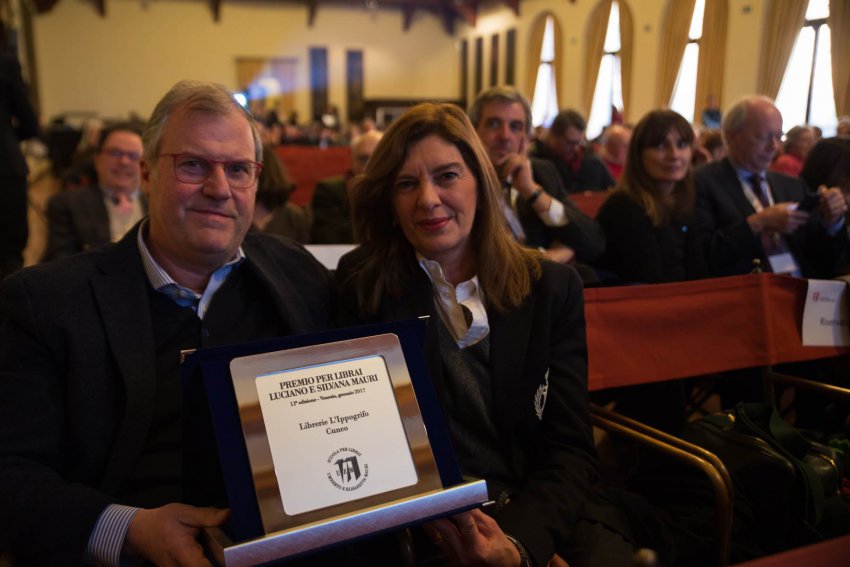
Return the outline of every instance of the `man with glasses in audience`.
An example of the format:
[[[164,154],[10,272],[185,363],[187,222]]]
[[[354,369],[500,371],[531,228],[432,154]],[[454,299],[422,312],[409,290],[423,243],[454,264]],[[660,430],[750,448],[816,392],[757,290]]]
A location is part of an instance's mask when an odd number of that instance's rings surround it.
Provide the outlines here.
[[[592,262],[604,251],[604,235],[598,224],[579,210],[569,199],[553,165],[545,160],[529,158],[527,154],[531,124],[531,110],[527,99],[512,86],[497,86],[482,91],[473,102],[469,110],[469,117],[505,189],[504,211],[509,227],[517,240],[530,247],[541,248],[550,260],[560,263]],[[583,266],[579,271],[586,283],[597,279],[589,268]]]
[[[848,251],[847,233],[842,229],[847,206],[839,188],[807,188],[803,181],[767,169],[780,146],[783,133],[781,115],[771,99],[761,96],[749,96],[740,100],[727,111],[723,119],[722,132],[728,155],[725,159],[698,167],[694,173],[697,190],[697,209],[710,270],[716,276],[746,274],[753,270],[753,259],[759,260],[761,269],[770,272],[817,278],[832,278]]]
[[[7,545],[20,562],[34,565],[117,564],[134,558],[158,565],[208,565],[200,542],[203,528],[220,525],[228,517],[225,510],[182,505],[183,445],[180,357],[181,350],[235,343],[265,337],[311,332],[327,327],[330,317],[329,273],[300,246],[249,231],[263,150],[255,123],[223,86],[185,81],[175,85],[158,104],[145,131],[140,173],[142,190],[148,196],[150,213],[116,244],[25,270],[5,280],[0,288],[0,487],[0,546]],[[210,494],[205,500],[220,502],[221,494]]]
[[[605,165],[598,157],[586,151],[584,144],[584,136],[587,125],[585,119],[576,110],[566,109],[557,114],[543,140],[537,142],[532,153],[537,157],[548,160],[554,164],[568,193],[574,193],[588,191],[604,191],[613,187],[615,182]]]
[[[140,190],[140,162],[142,154],[141,130],[135,124],[121,123],[107,128],[101,133],[96,150],[94,165],[97,176],[97,185],[72,189],[53,196],[48,203],[47,210],[48,240],[43,262],[91,249],[104,244],[117,241],[147,213],[147,202]]]

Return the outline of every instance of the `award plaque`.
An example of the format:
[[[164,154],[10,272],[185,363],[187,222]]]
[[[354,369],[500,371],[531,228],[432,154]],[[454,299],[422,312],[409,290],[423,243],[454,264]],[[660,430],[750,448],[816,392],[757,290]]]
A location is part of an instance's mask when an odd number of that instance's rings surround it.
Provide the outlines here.
[[[210,470],[210,455],[216,455],[231,512],[230,541],[222,553],[226,566],[249,565],[292,557],[333,545],[475,507],[488,500],[485,481],[462,482],[421,353],[426,321],[412,320],[195,351],[184,359],[184,411],[187,470]],[[190,503],[207,504],[191,495],[208,487],[209,481],[188,474],[185,489]],[[215,448],[204,445],[203,438],[215,438]]]

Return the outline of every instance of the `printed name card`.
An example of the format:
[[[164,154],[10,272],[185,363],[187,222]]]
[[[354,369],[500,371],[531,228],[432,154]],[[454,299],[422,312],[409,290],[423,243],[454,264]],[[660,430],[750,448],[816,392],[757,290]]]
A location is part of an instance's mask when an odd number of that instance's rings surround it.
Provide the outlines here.
[[[846,296],[847,282],[840,280],[820,280],[810,279],[808,283],[808,290],[803,315],[802,334],[803,346],[850,346],[850,327],[848,321],[847,303]]]
[[[294,515],[413,485],[418,478],[393,392],[392,384],[384,359],[378,355],[364,358],[273,373],[255,378],[257,389],[284,509],[287,515]]]

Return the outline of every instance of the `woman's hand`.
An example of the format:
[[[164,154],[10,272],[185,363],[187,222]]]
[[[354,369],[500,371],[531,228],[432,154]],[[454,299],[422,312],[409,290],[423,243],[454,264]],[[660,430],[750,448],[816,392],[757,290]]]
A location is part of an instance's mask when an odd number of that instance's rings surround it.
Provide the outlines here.
[[[506,537],[496,521],[479,510],[475,509],[470,511],[430,522],[424,526],[431,539],[445,554],[453,564],[462,566],[519,567],[521,563],[520,555],[513,543]]]

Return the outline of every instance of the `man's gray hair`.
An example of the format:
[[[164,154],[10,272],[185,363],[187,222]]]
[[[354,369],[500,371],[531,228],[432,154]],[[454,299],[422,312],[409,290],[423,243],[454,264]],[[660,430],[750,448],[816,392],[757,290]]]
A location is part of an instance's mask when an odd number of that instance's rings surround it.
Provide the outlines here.
[[[468,114],[470,121],[476,129],[479,127],[482,113],[485,106],[493,102],[505,104],[518,103],[522,106],[525,114],[526,135],[530,135],[532,127],[532,116],[530,104],[527,98],[523,95],[513,86],[495,86],[484,90],[476,96],[469,109]]]
[[[255,161],[263,163],[263,148],[258,128],[253,116],[234,99],[232,91],[220,84],[196,81],[184,80],[175,84],[158,103],[153,112],[143,134],[144,156],[146,162],[151,165],[160,153],[162,138],[168,118],[178,109],[184,109],[190,112],[198,112],[220,117],[234,114],[243,116],[250,126],[255,146]]]
[[[749,112],[756,103],[763,102],[774,106],[774,102],[771,98],[761,95],[750,95],[742,98],[735,102],[729,110],[724,114],[721,129],[725,139],[725,132],[738,132],[742,130],[747,121]]]

